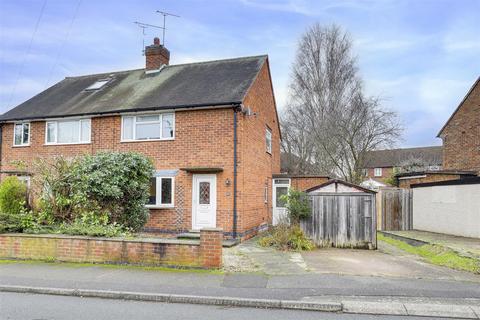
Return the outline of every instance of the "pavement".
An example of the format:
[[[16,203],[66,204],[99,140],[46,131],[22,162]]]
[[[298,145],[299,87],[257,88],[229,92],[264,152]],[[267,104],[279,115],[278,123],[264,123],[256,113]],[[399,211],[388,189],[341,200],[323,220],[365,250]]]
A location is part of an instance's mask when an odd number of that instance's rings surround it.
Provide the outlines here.
[[[38,319],[61,320],[69,319],[82,320],[98,319],[111,320],[127,320],[134,319],[155,320],[160,319],[205,320],[228,319],[235,320],[268,319],[283,320],[292,319],[319,320],[372,320],[376,319],[391,320],[398,320],[404,317],[392,316],[383,316],[317,312],[297,310],[282,310],[258,308],[242,308],[204,305],[180,304],[136,301],[127,301],[93,298],[88,298],[61,296],[8,293],[0,293],[0,319],[7,319],[25,320]],[[408,317],[409,320],[439,319],[440,318]]]
[[[94,266],[53,263],[4,263],[0,263],[0,292],[29,293],[42,293],[58,295],[95,297],[147,301],[196,303],[209,305],[259,307],[295,309],[334,310],[340,305],[343,312],[359,314],[416,315],[424,315],[458,317],[477,319],[480,312],[480,284],[474,281],[462,281],[345,275],[312,273],[281,275],[269,275],[262,273],[226,273],[171,271],[130,267]]]
[[[422,241],[427,243],[441,246],[449,248],[463,255],[472,257],[480,259],[480,239],[443,234],[416,230],[410,230],[408,231],[382,231],[382,232],[391,234],[411,239]]]

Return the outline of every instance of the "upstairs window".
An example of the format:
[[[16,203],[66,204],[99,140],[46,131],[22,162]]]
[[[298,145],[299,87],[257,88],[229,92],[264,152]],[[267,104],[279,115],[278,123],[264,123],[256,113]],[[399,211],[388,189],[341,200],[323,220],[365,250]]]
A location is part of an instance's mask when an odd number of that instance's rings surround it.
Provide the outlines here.
[[[91,137],[91,119],[79,119],[77,120],[73,120],[51,121],[46,122],[46,144],[71,144],[90,143]]]
[[[16,123],[14,126],[14,146],[28,146],[30,143],[30,123]]]
[[[382,168],[374,168],[374,176],[377,177],[382,177]]]
[[[174,113],[164,113],[160,114],[155,114],[132,116],[122,116],[122,141],[131,141],[154,140],[169,140],[174,139],[174,134],[175,120]]]
[[[266,128],[266,132],[265,136],[266,142],[266,152],[271,154],[272,152],[272,133],[270,129],[268,128]]]

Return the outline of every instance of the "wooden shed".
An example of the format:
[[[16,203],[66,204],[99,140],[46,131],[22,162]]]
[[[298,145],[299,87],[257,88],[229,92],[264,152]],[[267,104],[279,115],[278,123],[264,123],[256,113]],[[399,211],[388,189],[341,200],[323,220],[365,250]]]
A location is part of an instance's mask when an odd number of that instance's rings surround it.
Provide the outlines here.
[[[357,248],[368,248],[372,249],[376,248],[376,229],[375,196],[376,192],[348,182],[336,179],[333,179],[329,181],[307,190],[308,197],[310,198],[312,213],[309,218],[301,221],[301,226],[305,233],[309,237],[319,246],[327,246]]]

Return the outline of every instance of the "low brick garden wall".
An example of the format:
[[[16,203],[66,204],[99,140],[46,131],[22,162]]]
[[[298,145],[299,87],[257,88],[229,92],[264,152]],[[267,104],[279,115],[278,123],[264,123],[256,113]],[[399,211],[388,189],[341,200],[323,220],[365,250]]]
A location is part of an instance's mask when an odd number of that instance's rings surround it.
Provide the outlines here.
[[[110,238],[101,238],[77,236],[57,235],[7,234],[0,234],[0,258],[41,260],[71,262],[128,264],[157,266],[161,265],[208,268],[220,268],[222,264],[222,247],[223,233],[221,229],[203,229],[200,233],[200,240],[186,240],[151,238],[128,239]]]

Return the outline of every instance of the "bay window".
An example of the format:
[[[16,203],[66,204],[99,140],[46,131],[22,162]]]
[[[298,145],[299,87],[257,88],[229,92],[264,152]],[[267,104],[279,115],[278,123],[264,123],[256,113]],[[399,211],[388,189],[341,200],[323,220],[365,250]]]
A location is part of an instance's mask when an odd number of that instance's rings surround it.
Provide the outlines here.
[[[28,123],[16,123],[14,126],[14,146],[28,146],[30,143],[30,123],[26,122]]]
[[[152,114],[132,116],[122,116],[122,141],[131,141],[154,140],[165,140],[174,139],[174,125],[175,121],[174,117],[174,113],[163,113],[159,114]]]
[[[69,144],[90,143],[91,137],[91,119],[77,119],[75,120],[47,121],[46,125],[46,144]]]

